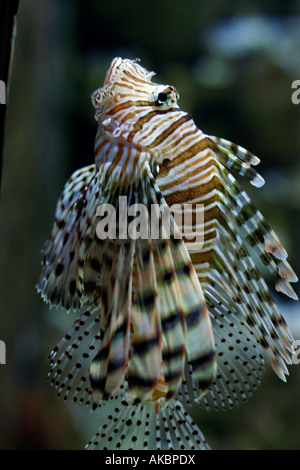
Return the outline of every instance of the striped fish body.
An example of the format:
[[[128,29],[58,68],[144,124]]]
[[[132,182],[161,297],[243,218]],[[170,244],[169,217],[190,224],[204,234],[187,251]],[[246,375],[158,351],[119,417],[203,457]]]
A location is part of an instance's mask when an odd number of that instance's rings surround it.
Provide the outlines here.
[[[237,172],[258,188],[265,182],[254,168],[260,160],[241,147],[223,139],[206,135],[197,128],[191,116],[180,109],[177,103],[179,95],[174,86],[153,84],[152,74],[134,61],[115,58],[101,87],[91,95],[98,127],[95,143],[95,164],[74,173],[66,185],[57,207],[53,231],[44,248],[44,264],[37,288],[51,304],[77,309],[81,315],[51,354],[50,379],[64,398],[72,397],[74,401],[96,407],[117,399],[118,405],[91,442],[88,448],[159,448],[163,437],[165,448],[196,446],[207,448],[204,437],[184,412],[195,400],[208,409],[227,409],[247,400],[260,382],[266,356],[279,377],[285,381],[291,359],[293,338],[275,304],[253,258],[257,257],[277,276],[276,289],[296,299],[291,283],[298,279],[286,260],[287,254],[273,231],[230,172]],[[121,217],[116,221],[114,238],[100,238],[99,223],[103,214],[100,208],[113,207]],[[141,221],[148,236],[134,238],[123,228],[132,222],[132,208],[144,206],[149,210]],[[141,442],[136,439],[133,423],[142,423],[144,432],[157,437]],[[176,217],[180,209],[189,206],[189,227]],[[171,419],[172,413],[178,417],[174,427],[162,429],[162,423]],[[159,222],[159,236],[154,238],[151,231],[153,219]],[[119,412],[122,417],[120,430],[112,431]],[[166,237],[161,208],[169,223],[169,232]],[[191,243],[191,235],[200,234],[200,243]],[[204,217],[198,219],[199,207]]]
[[[132,278],[132,309],[128,314],[131,318],[132,342],[131,357],[126,371],[129,385],[129,395],[134,400],[154,399],[164,396],[169,400],[180,387],[187,352],[197,378],[200,395],[206,391],[211,384],[215,373],[214,343],[211,325],[201,286],[188,253],[181,239],[173,240],[178,230],[172,219],[170,240],[136,242],[133,249],[134,259]],[[100,170],[105,168],[105,180],[102,184],[109,200],[116,206],[116,199],[121,193],[129,196],[128,205],[141,204],[145,206],[171,204],[164,197],[154,177],[166,160],[173,161],[177,156],[178,128],[187,143],[200,134],[190,116],[180,110],[177,104],[178,94],[174,87],[152,84],[151,74],[134,62],[116,59],[109,70],[103,86],[92,95],[99,127],[95,144],[95,161]],[[100,377],[101,361],[93,363],[91,374],[95,390]],[[96,392],[99,399],[111,393],[107,389],[104,394]],[[210,168],[210,175],[215,170]],[[200,341],[201,347],[195,345]]]

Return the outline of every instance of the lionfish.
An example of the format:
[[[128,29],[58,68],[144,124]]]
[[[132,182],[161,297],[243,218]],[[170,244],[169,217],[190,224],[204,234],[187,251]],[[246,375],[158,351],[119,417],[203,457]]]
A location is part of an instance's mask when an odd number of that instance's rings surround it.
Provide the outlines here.
[[[36,287],[46,302],[79,312],[73,326],[51,353],[49,378],[61,397],[94,408],[107,406],[106,417],[86,449],[210,449],[209,445],[188,412],[194,402],[208,410],[230,409],[247,400],[259,384],[264,370],[264,358],[268,359],[277,375],[285,381],[293,350],[293,338],[256,265],[260,263],[277,276],[276,290],[298,299],[290,284],[298,279],[286,260],[287,254],[276,235],[231,173],[242,175],[257,188],[265,183],[254,167],[261,161],[247,150],[222,138],[206,135],[197,128],[191,116],[178,107],[178,91],[172,86],[152,83],[152,75],[135,60],[114,58],[102,86],[91,95],[98,127],[95,142],[95,163],[75,172],[66,184],[57,205],[53,230],[43,249],[44,255],[42,272]],[[175,204],[203,205],[204,209],[203,242],[197,249],[189,249],[187,234],[176,223],[175,216],[169,211],[170,237],[163,236],[162,223],[158,237],[137,237],[121,236],[122,224],[117,225],[117,237],[100,237],[96,234],[100,205],[109,204],[121,211],[121,196],[126,196],[127,208],[141,204],[146,207],[170,207]],[[195,209],[192,213],[193,230],[197,231]],[[144,221],[150,227],[152,214]]]

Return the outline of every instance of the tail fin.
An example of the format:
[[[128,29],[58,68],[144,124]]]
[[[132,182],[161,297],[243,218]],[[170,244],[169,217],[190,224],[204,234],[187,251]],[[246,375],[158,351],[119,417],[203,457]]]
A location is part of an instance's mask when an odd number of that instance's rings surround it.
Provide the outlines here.
[[[108,415],[96,434],[87,445],[85,449],[117,449],[121,450],[130,448],[150,450],[161,449],[210,449],[203,435],[179,401],[174,399],[170,400],[166,407],[161,399],[158,409],[155,402],[145,401],[136,405],[130,404],[126,399],[128,386],[126,380],[118,392],[109,399],[100,403],[101,410],[94,411],[95,415],[101,411],[101,417]],[[58,395],[66,401],[70,401],[91,408],[93,403],[91,386],[88,380],[88,374],[89,366],[99,339],[99,308],[85,310],[74,323],[72,327],[50,354],[51,369],[49,375],[50,382],[58,390]],[[198,395],[198,387],[192,379],[192,371],[190,370],[185,374],[192,386],[195,396],[191,397],[192,402]]]
[[[144,402],[137,405],[132,405],[123,399],[122,401],[107,418],[98,430],[96,434],[86,446],[85,450],[133,450],[137,449],[150,450],[209,450],[210,448],[206,441],[204,436],[180,403],[176,400],[171,400],[166,407],[164,404],[158,404],[159,410],[155,402]]]

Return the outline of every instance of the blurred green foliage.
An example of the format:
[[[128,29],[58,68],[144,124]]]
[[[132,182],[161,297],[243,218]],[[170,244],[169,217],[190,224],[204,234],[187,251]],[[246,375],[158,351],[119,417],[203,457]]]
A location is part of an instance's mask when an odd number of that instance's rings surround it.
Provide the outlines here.
[[[169,0],[136,0],[101,2],[94,0],[74,0],[70,2],[28,0],[20,5],[17,37],[8,109],[3,169],[1,216],[1,295],[0,338],[7,344],[7,365],[0,365],[0,449],[28,449],[81,448],[95,432],[101,418],[75,406],[67,406],[58,399],[46,379],[48,369],[47,355],[73,321],[75,315],[48,309],[34,290],[40,269],[40,250],[52,227],[55,205],[65,182],[73,170],[93,162],[93,148],[96,125],[90,100],[91,93],[102,84],[108,66],[115,56],[134,58],[139,57],[146,68],[156,71],[155,81],[174,85],[180,92],[180,107],[191,114],[199,127],[206,133],[225,137],[251,150],[262,159],[260,169],[267,182],[261,190],[246,189],[277,232],[289,252],[289,260],[299,275],[300,271],[299,243],[300,232],[300,107],[291,103],[291,83],[300,77],[300,2],[295,0],[281,1],[216,0],[212,2]],[[208,413],[194,409],[193,414],[211,446],[218,449],[298,449],[300,445],[299,424],[299,394],[300,368],[293,366],[288,384],[282,384],[269,369],[262,386],[248,403],[235,410],[224,413]],[[300,338],[299,305],[279,297],[282,311],[291,321],[296,339]]]

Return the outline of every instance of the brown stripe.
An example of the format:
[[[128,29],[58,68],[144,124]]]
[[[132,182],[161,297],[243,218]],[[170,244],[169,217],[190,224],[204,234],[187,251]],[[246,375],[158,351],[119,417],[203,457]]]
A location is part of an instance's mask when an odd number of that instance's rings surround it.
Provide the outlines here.
[[[195,126],[193,122],[193,128],[187,127],[186,131],[183,130],[176,140],[172,143],[175,149],[177,147],[181,148],[183,141],[185,146],[187,146],[191,142],[194,146],[193,142],[195,142],[195,139],[199,140],[199,131]],[[188,149],[184,151],[184,153],[189,152],[189,147]],[[189,158],[193,155],[188,155]],[[197,151],[195,154],[198,153]],[[190,139],[187,138],[190,137]]]
[[[114,108],[109,111],[106,112],[107,115],[113,115],[125,109],[132,107],[132,106],[137,108],[146,107],[152,107],[153,103],[149,101],[141,100],[129,100],[122,103],[121,102],[118,106],[114,106]],[[158,109],[154,111],[149,113],[155,115],[160,114],[164,114],[177,111],[178,113],[178,108],[167,108],[169,109],[159,110]],[[138,126],[138,122],[137,121],[134,126]]]
[[[123,73],[131,79],[132,79],[134,83],[138,82],[144,84],[146,84],[148,88],[149,86],[150,85],[154,85],[150,82],[137,77],[135,74],[135,76],[131,75],[131,73],[126,70],[122,70]]]
[[[212,248],[211,250],[204,252],[192,252],[190,253],[191,259],[194,265],[196,264],[209,263],[210,263],[212,259],[214,254],[214,250]],[[201,271],[204,272],[205,272],[205,270]]]
[[[130,101],[130,100],[123,103],[121,103],[117,106],[114,106],[111,110],[106,112],[107,115],[112,115],[116,114],[121,111],[125,109],[129,108],[133,106],[149,106],[149,102],[147,101]]]
[[[101,141],[97,147],[95,149],[95,156],[97,156],[101,151],[103,147],[107,144],[108,140],[101,139]]]
[[[204,206],[207,206],[217,201],[219,201],[220,197],[217,191],[215,195],[205,198],[207,199],[203,198],[199,204],[204,204]],[[167,203],[170,207],[171,207],[173,203],[178,203],[175,201],[176,195],[176,193],[179,191],[175,191],[171,194],[167,195],[164,196]],[[180,204],[191,203],[190,201],[192,200],[189,196],[189,194],[187,190],[186,194],[188,197],[180,201]],[[164,189],[164,186],[159,186],[163,193]],[[199,202],[195,201],[197,202],[193,202],[194,206],[195,205]],[[175,195],[174,199],[173,195]]]
[[[195,168],[193,164],[190,168],[189,172],[185,174],[181,177],[176,178],[176,180],[168,183],[163,186],[164,190],[166,190],[172,188],[175,184],[176,186],[186,181],[186,179],[196,175],[201,172],[201,173],[206,170],[210,168],[211,169],[205,176],[206,179],[209,174],[215,174],[215,167],[214,163],[215,162],[210,159],[206,164],[204,164],[200,167]],[[199,185],[201,185],[201,180],[204,176],[202,174],[200,178],[199,176]],[[199,163],[199,161],[198,161],[194,163]]]
[[[133,126],[133,130],[128,136],[127,140],[130,142],[132,141],[137,131],[140,131],[146,123],[148,123],[153,117],[157,117],[157,115],[162,114],[167,114],[171,112],[178,112],[178,108],[171,108],[162,110],[156,109],[152,111],[151,111],[144,116],[140,117]],[[152,144],[148,146],[148,147],[152,147]],[[151,104],[148,101],[147,105]]]
[[[206,246],[207,245],[212,244],[208,242],[215,241],[217,234],[217,233],[215,230],[208,233],[204,233],[204,236],[203,245],[201,249],[201,252]],[[185,243],[190,243],[194,241],[187,238],[183,236],[182,238]]]
[[[163,164],[163,166],[167,171],[167,172],[174,167],[195,156],[196,154],[201,152],[206,149],[211,147],[209,139],[205,137],[201,140],[195,143],[190,147],[175,158],[171,160],[168,160],[166,164]],[[208,157],[206,156],[202,158],[205,159]]]
[[[174,132],[184,123],[190,120],[192,120],[191,116],[188,114],[184,114],[184,116],[183,116],[172,124],[154,140],[149,146],[151,148],[155,147],[159,145],[165,140]]]
[[[214,230],[207,233],[204,233],[204,242],[206,242],[216,238],[217,234],[216,230]]]
[[[181,203],[186,202],[190,200],[195,199],[209,193],[214,189],[219,189],[221,185],[218,176],[214,175],[209,182],[203,184],[199,184],[199,186],[175,191],[172,194],[164,196],[169,206],[175,203]],[[216,196],[212,199],[218,201],[219,197],[217,193]],[[163,194],[165,188],[162,185],[161,189]]]
[[[132,150],[129,146],[127,149],[125,161],[122,166],[122,174],[125,173],[126,173],[128,162],[131,160],[132,156]],[[135,165],[133,165],[133,168],[135,168]],[[115,160],[114,158],[114,162],[115,164]],[[139,153],[138,150],[137,153]],[[116,162],[119,163],[119,162],[120,161]]]
[[[123,79],[120,83],[116,82],[116,86],[117,84],[120,88],[123,87],[124,87],[124,82],[125,84],[126,89],[128,89],[132,90],[137,91],[135,87],[131,84],[131,82],[124,78]],[[128,96],[125,94],[121,94],[121,93],[119,95],[124,97]]]
[[[118,148],[118,150],[113,159],[113,161],[112,161],[114,165],[118,165],[119,161],[121,160],[124,149],[124,147],[123,145],[119,145]],[[115,169],[116,168],[111,168],[111,172],[109,168],[108,171],[107,173],[110,175]],[[128,152],[131,152],[131,150],[129,147]],[[110,149],[109,152],[110,154]]]

